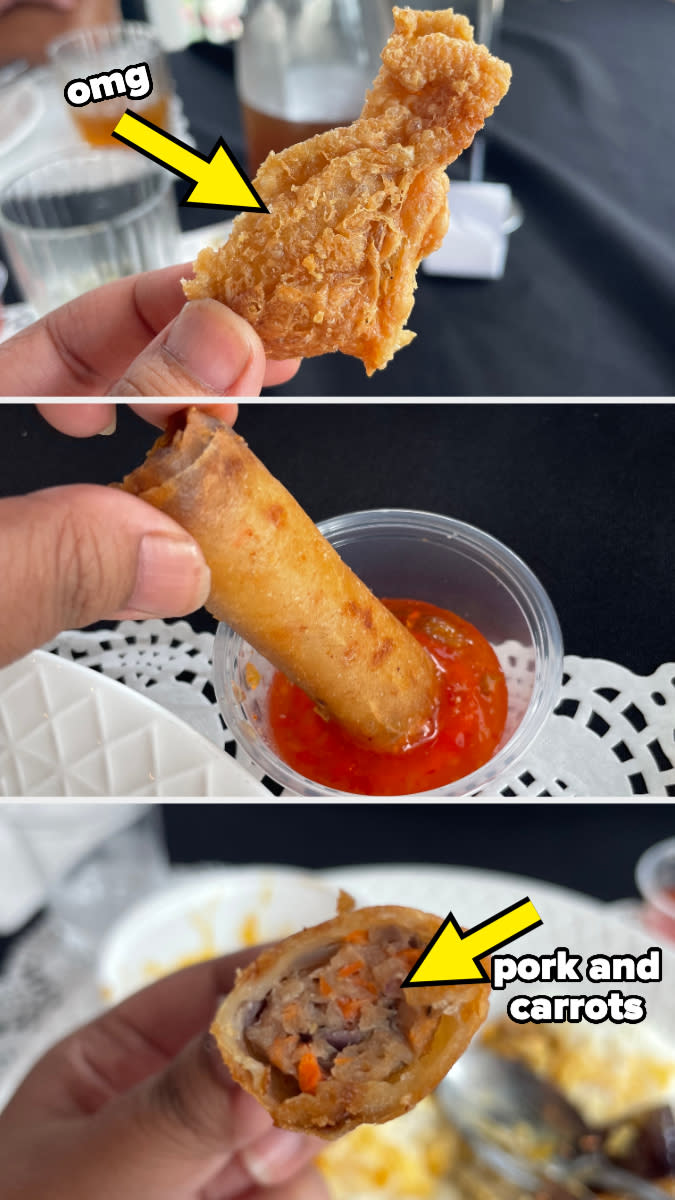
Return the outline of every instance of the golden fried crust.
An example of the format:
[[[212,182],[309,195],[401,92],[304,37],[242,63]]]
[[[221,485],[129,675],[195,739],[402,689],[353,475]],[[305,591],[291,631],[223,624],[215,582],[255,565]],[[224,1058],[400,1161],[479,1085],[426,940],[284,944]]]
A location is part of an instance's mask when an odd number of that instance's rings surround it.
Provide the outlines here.
[[[196,539],[211,570],[212,588],[206,607],[218,619],[226,622],[360,740],[377,749],[389,749],[418,735],[434,715],[439,685],[433,661],[425,649],[348,568],[297,502],[227,425],[195,407],[187,413],[185,428],[159,438],[143,465],[126,477],[122,486],[173,517]]]
[[[218,1011],[211,1030],[233,1078],[265,1106],[278,1126],[332,1140],[361,1124],[383,1123],[408,1111],[433,1090],[465,1050],[487,1016],[490,992],[488,983],[409,989],[406,993],[407,1004],[423,1006],[442,1002],[442,1014],[432,1042],[416,1060],[385,1081],[344,1084],[333,1078],[324,1079],[314,1094],[301,1093],[287,1098],[274,1098],[269,1089],[269,1066],[251,1055],[245,1043],[245,1029],[252,1007],[261,1002],[276,982],[301,968],[315,953],[335,945],[357,930],[394,925],[429,942],[439,928],[442,919],[415,909],[393,906],[380,906],[353,911],[297,934],[266,951],[237,976],[235,986]]]
[[[415,336],[404,328],[413,306],[418,263],[441,244],[448,222],[446,166],[468,147],[509,87],[510,68],[474,42],[469,22],[451,11],[425,12],[394,8],[395,29],[382,54],[382,66],[358,120],[267,157],[254,181],[269,210],[269,215],[243,214],[236,219],[231,237],[220,250],[204,249],[197,258],[194,279],[183,283],[188,298],[215,297],[242,315],[256,328],[270,358],[310,357],[338,350],[361,359],[370,375]]]

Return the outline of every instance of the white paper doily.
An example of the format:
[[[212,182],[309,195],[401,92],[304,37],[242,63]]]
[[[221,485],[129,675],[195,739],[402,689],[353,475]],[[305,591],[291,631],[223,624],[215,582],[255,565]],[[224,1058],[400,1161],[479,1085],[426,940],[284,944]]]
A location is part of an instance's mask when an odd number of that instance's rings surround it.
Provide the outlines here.
[[[606,661],[567,656],[560,702],[535,743],[497,794],[506,797],[586,797],[675,796],[675,663],[665,663],[649,677],[637,676],[619,665]],[[61,635],[47,648],[64,657],[100,671],[151,697],[235,757],[237,761],[278,795],[283,794],[233,741],[218,711],[212,681],[213,634],[195,633],[185,620],[170,625],[158,619],[141,622],[125,621],[110,629],[87,633],[69,632]]]

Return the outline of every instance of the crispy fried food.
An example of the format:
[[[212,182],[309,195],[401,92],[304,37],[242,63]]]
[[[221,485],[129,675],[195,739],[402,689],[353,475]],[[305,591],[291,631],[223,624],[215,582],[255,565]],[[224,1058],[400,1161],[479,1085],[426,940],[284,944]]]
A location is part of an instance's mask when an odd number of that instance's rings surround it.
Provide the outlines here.
[[[487,1016],[490,992],[489,983],[426,987],[402,990],[400,986],[441,924],[441,918],[407,907],[379,906],[352,911],[294,935],[266,951],[237,976],[236,984],[217,1013],[211,1030],[233,1078],[265,1106],[278,1126],[332,1139],[362,1124],[382,1123],[409,1110],[433,1090],[463,1052]]]
[[[417,265],[439,246],[448,227],[446,168],[471,142],[508,89],[511,68],[474,42],[470,22],[450,9],[436,12],[394,8],[395,29],[381,54],[383,64],[358,120],[348,127],[331,130],[265,159],[254,181],[256,189],[270,210],[269,215],[243,214],[236,219],[230,240],[219,250],[204,249],[197,258],[194,279],[183,283],[188,298],[214,297],[231,307],[256,328],[270,358],[310,357],[338,350],[361,359],[369,375],[389,362],[398,348],[409,344],[415,335],[404,328],[413,308]]]
[[[434,725],[439,681],[429,653],[349,569],[293,497],[228,426],[206,412],[195,408],[176,415],[170,428],[154,445],[144,463],[125,478],[122,487],[175,518],[198,542],[211,571],[211,592],[206,606],[215,617],[228,623],[347,729],[371,748],[391,751]]]

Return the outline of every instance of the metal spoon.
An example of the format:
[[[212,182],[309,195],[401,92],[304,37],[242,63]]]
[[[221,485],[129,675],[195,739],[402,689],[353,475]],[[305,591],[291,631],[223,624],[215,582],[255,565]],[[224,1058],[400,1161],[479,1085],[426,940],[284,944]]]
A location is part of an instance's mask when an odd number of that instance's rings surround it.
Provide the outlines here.
[[[582,1153],[579,1146],[593,1132],[577,1111],[553,1085],[539,1078],[521,1063],[503,1057],[477,1045],[462,1057],[439,1087],[438,1099],[447,1116],[474,1145],[479,1145],[484,1158],[489,1149],[496,1166],[494,1148],[498,1149],[501,1167],[517,1164],[539,1178],[551,1181],[578,1197],[593,1194],[585,1190],[585,1185],[618,1191],[635,1200],[663,1200],[663,1191],[632,1173],[615,1166],[600,1152]],[[524,1128],[531,1137],[532,1153],[519,1152],[515,1137]]]

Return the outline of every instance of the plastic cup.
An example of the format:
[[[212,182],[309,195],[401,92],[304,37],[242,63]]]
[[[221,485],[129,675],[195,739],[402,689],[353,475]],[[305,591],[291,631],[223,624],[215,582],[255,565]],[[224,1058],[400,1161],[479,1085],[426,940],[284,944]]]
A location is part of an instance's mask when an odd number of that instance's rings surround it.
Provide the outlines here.
[[[494,794],[535,740],[558,700],[562,676],[562,636],[553,607],[541,584],[525,564],[503,544],[478,529],[445,516],[416,511],[386,509],[347,514],[319,523],[319,528],[354,572],[379,596],[427,601],[449,610],[474,624],[494,648],[505,674],[509,696],[507,723],[500,745],[489,762],[462,779],[421,794],[425,796],[462,797],[489,789]],[[224,623],[217,630],[214,655],[214,685],[224,720],[239,745],[267,775],[292,793],[303,796],[344,795],[303,777],[278,758],[267,722],[267,693],[275,669]],[[247,664],[255,666],[261,681],[252,690],[247,680]]]
[[[0,230],[10,263],[27,300],[40,316],[90,289],[128,275],[166,266],[176,261],[179,230],[172,175],[124,151],[93,151],[84,149],[64,153],[27,170],[0,190]]]
[[[675,942],[675,838],[671,838],[654,845],[644,852],[637,862],[635,876],[637,887],[644,901],[643,922],[650,931]]]

